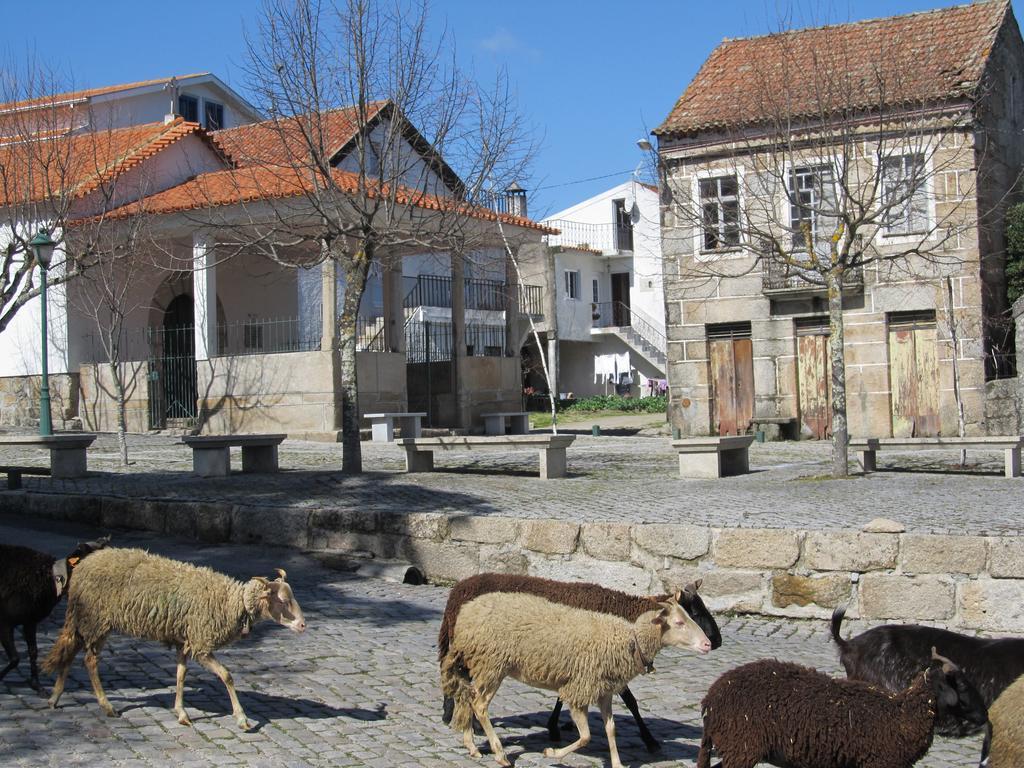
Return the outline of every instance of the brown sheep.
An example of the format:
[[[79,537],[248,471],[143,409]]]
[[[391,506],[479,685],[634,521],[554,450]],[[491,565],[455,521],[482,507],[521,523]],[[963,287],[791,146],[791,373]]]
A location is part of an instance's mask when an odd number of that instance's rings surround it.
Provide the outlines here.
[[[990,768],[1019,768],[1024,765],[1024,676],[1021,676],[1003,691],[989,709],[989,731],[986,736],[981,765]]]

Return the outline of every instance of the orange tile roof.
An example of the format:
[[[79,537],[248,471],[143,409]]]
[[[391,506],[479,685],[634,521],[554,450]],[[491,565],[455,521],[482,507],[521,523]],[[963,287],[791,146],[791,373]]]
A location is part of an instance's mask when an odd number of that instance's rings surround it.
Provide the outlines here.
[[[107,131],[92,131],[69,136],[63,135],[14,142],[0,145],[0,206],[40,201],[52,197],[81,197],[95,190],[102,184],[129,170],[171,144],[188,135],[202,131],[199,125],[178,118],[168,123],[155,123]]]
[[[259,164],[292,166],[295,160],[308,157],[306,133],[312,136],[323,134],[316,140],[323,145],[323,156],[332,157],[354,138],[360,125],[365,125],[375,118],[388,102],[379,101],[368,104],[365,118],[360,119],[355,107],[346,107],[322,112],[315,120],[305,116],[274,120],[268,120],[217,131],[212,134],[213,139],[227,156],[239,167]]]
[[[989,0],[943,9],[741,39],[726,40],[713,51],[663,123],[653,132],[662,137],[762,123],[780,117],[805,117],[819,114],[832,98],[836,109],[918,104],[974,96],[1000,26],[1013,16],[1009,0]]]
[[[68,102],[82,101],[92,97],[170,82],[173,79],[181,80],[208,75],[208,72],[202,72],[115,85],[73,91],[31,99],[0,104],[0,112],[18,109],[23,109],[41,106],[47,107]]]
[[[252,165],[202,174],[189,181],[113,211],[105,216],[109,219],[128,218],[141,210],[148,214],[166,214],[190,211],[276,199],[296,198],[313,189],[311,178],[297,168],[278,165]],[[554,234],[559,231],[526,218],[498,213],[484,207],[463,205],[453,198],[430,195],[405,187],[396,189],[395,202],[424,209],[442,211],[456,211],[461,204],[464,214],[480,220],[497,221],[510,225]],[[353,195],[358,193],[359,174],[334,168],[332,173],[333,184],[341,193]],[[371,198],[381,194],[380,189],[371,186],[367,192]]]

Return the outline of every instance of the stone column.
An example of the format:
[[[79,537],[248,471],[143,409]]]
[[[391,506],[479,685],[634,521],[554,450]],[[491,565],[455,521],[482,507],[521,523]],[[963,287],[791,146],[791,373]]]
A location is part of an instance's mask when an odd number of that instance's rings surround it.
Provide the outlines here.
[[[385,346],[385,351],[392,352],[404,352],[405,346],[404,321],[405,321],[403,303],[405,294],[402,273],[402,256],[389,256],[385,259],[382,279],[383,315]]]
[[[506,287],[505,310],[505,356],[510,357],[518,357],[520,352],[518,345],[519,337],[519,276],[511,255],[506,252],[505,259]]]
[[[196,360],[207,360],[217,354],[216,264],[214,244],[208,233],[198,232],[193,234],[193,283],[195,356]]]
[[[321,264],[321,306],[322,318],[321,343],[320,347],[322,351],[330,351],[336,347],[337,323],[337,265],[333,259],[329,258]]]
[[[471,425],[468,398],[466,354],[467,350],[465,319],[465,255],[458,252],[450,253],[452,333],[452,352],[451,369],[456,428],[469,429]]]
[[[1018,430],[1024,430],[1024,295],[1015,301],[1012,307],[1012,313],[1015,324],[1015,337],[1016,359],[1018,374],[1017,396]]]

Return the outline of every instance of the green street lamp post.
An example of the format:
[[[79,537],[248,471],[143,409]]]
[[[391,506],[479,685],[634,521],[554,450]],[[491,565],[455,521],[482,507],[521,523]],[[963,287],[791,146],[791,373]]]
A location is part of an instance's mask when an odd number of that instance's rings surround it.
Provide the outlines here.
[[[41,436],[52,436],[51,407],[48,380],[47,308],[47,273],[56,244],[45,230],[40,230],[29,243],[33,256],[40,270],[41,321],[42,333],[41,360],[42,364],[41,375],[39,431]]]

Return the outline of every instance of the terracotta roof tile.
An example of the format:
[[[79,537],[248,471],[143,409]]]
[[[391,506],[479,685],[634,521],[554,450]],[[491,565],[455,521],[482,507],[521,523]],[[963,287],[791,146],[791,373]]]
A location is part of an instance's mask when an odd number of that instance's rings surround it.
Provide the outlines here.
[[[297,198],[313,188],[310,176],[295,168],[276,165],[253,165],[203,174],[187,182],[118,209],[106,215],[107,219],[128,218],[141,210],[148,214],[167,214],[243,204],[264,200]],[[456,211],[460,203],[453,198],[425,194],[410,188],[402,187],[397,190],[395,197],[397,203],[430,210]],[[464,215],[481,220],[498,221],[519,227],[553,234],[556,230],[526,218],[498,213],[479,206],[463,206]],[[332,172],[333,184],[343,194],[357,194],[359,175],[334,168]],[[380,192],[372,187],[367,192],[372,198]]]
[[[213,132],[212,138],[229,158],[239,167],[259,164],[291,166],[293,157],[301,161],[308,156],[307,134],[311,136],[322,135],[315,140],[322,144],[325,157],[332,157],[354,138],[360,124],[365,124],[374,118],[388,102],[380,101],[368,104],[366,119],[360,120],[354,107],[346,107],[322,112],[315,120],[305,116],[276,120],[268,120]]]
[[[653,133],[664,136],[755,124],[779,117],[803,117],[837,109],[936,102],[975,94],[997,32],[1007,17],[1013,18],[1009,0],[989,0],[931,11],[741,39],[726,40],[713,51],[661,126]]]
[[[185,136],[202,131],[199,125],[178,118],[168,123],[155,123],[107,131],[93,131],[71,135],[62,135],[13,142],[0,145],[0,206],[39,201],[53,196],[80,197],[92,192],[102,184],[129,170]]]

